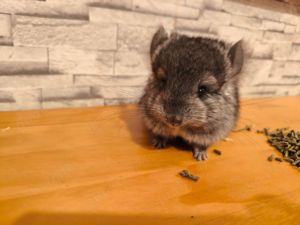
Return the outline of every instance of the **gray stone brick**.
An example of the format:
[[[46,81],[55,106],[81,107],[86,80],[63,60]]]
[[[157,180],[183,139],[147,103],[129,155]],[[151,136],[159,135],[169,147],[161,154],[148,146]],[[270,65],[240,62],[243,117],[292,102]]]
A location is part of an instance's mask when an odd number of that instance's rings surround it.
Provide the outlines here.
[[[75,85],[84,86],[92,85],[107,86],[144,86],[148,80],[148,76],[108,76],[88,75],[75,75],[74,80]]]
[[[128,87],[98,87],[94,86],[96,87],[92,87],[92,92],[93,96],[98,97],[102,97],[106,99],[137,99],[141,96],[144,89],[144,87],[138,87],[134,86]]]
[[[54,47],[62,46],[96,50],[116,50],[117,26],[113,24],[95,24],[84,21],[78,21],[63,19],[58,19],[38,18],[32,19],[30,23],[24,23],[24,17],[17,18],[17,23],[13,31],[15,45],[18,45]]]
[[[276,31],[280,32],[284,30],[285,24],[280,22],[273,21],[267,20],[263,20],[262,25],[262,27],[261,27],[263,30]]]
[[[87,74],[97,74],[108,75],[113,74],[113,52],[107,51],[94,51],[90,50],[90,51],[87,50],[72,48],[56,47],[54,48],[49,48],[49,66],[50,72],[69,73],[73,73],[78,74],[82,73]]]
[[[264,34],[263,38],[269,41],[280,42],[289,42],[293,40],[294,36],[290,34],[281,33],[281,32],[266,31]]]
[[[10,37],[11,35],[11,16],[8,14],[0,14],[0,36],[1,38],[6,37]]]
[[[210,10],[205,10],[202,15],[199,19],[200,22],[202,18],[209,21],[213,22],[215,24],[220,24],[229,25],[231,22],[231,15],[225,12],[222,12]]]
[[[128,11],[113,9],[90,7],[89,9],[89,13],[90,21],[94,22],[115,23],[122,24],[135,25],[151,27],[159,27],[157,26],[162,25],[168,28],[173,28],[174,26],[174,18],[155,15],[148,14],[144,14],[137,12]]]
[[[89,98],[91,97],[90,92],[90,87],[66,87],[62,88],[56,88],[42,89],[42,97],[43,101],[48,101],[64,99],[84,99]]]
[[[118,75],[147,75],[151,73],[150,60],[149,54],[145,53],[140,53],[132,51],[133,52],[116,52],[115,57],[115,74]]]
[[[167,16],[171,16],[184,18],[197,19],[199,16],[199,10],[194,8],[168,3],[162,1],[154,0],[133,0],[133,9],[136,11],[140,11],[140,12],[157,14]]]
[[[140,52],[149,52],[150,48],[150,44],[153,36],[156,30],[156,28],[144,27],[121,24],[119,25],[118,36],[118,51],[129,51],[134,50]]]
[[[180,19],[176,19],[175,24],[175,28],[179,30],[189,30],[194,31],[209,32],[210,27],[212,23],[211,21],[206,20],[202,18],[198,20],[196,20]]]
[[[25,73],[34,72],[48,72],[48,57],[46,48],[24,47],[1,46],[0,47],[0,73],[3,74]]]
[[[256,18],[247,17],[243,16],[232,15],[231,18],[231,24],[232,26],[245,28],[253,30],[258,30],[260,29],[262,25],[262,21],[260,19]]]
[[[103,106],[104,104],[104,99],[100,98],[93,98],[91,99],[73,99],[54,101],[56,100],[44,101],[42,103],[42,107],[43,109],[62,108],[67,108],[84,107]]]
[[[0,88],[31,88],[52,87],[56,87],[60,86],[71,85],[73,81],[73,79],[72,75],[58,75],[54,74],[42,75],[32,75],[28,74],[30,75],[1,75],[0,78]]]

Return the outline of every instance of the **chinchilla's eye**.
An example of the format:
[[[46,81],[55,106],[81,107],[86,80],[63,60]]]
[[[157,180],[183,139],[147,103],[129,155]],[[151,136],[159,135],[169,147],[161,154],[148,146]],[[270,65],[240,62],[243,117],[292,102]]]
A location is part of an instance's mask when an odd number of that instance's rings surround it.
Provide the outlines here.
[[[159,78],[160,87],[163,88],[165,87],[167,80],[165,78],[161,78],[160,80]]]
[[[197,93],[199,98],[201,98],[207,94],[208,92],[208,90],[206,86],[199,86],[198,88],[198,92]]]

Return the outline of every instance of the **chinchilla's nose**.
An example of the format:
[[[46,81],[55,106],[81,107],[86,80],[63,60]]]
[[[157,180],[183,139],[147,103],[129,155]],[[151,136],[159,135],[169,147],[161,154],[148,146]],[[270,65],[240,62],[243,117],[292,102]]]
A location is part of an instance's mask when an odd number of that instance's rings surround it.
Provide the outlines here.
[[[182,116],[178,115],[174,115],[170,114],[172,115],[167,115],[167,119],[168,123],[169,123],[173,126],[178,126],[182,124]]]

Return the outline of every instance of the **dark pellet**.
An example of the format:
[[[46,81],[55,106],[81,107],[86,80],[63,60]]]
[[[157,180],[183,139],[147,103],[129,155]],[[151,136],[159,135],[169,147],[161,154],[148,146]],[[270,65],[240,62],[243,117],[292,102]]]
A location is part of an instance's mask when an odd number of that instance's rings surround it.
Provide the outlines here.
[[[188,170],[182,170],[179,174],[183,177],[187,178],[194,181],[198,181],[199,177],[200,176],[197,176],[190,174]]]
[[[270,155],[267,159],[269,160],[267,161],[273,161],[274,157],[274,155]]]
[[[275,160],[281,162],[282,162],[282,159],[278,157],[275,157]]]
[[[213,152],[218,155],[221,155],[222,153],[220,150],[216,149],[214,149]]]

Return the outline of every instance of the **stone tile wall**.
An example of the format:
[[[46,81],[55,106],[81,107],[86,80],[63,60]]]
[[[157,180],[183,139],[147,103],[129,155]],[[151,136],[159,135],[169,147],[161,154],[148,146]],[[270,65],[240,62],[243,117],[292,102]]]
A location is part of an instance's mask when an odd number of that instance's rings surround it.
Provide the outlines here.
[[[174,30],[189,35],[201,35],[233,42],[243,38],[247,57],[243,72],[241,93],[243,97],[279,96],[284,95],[300,95],[300,17],[245,5],[225,0],[52,0],[0,0],[0,111],[108,105],[135,102],[141,94],[146,81],[151,72],[149,62],[149,46],[151,38],[158,26],[162,24],[169,30]]]

